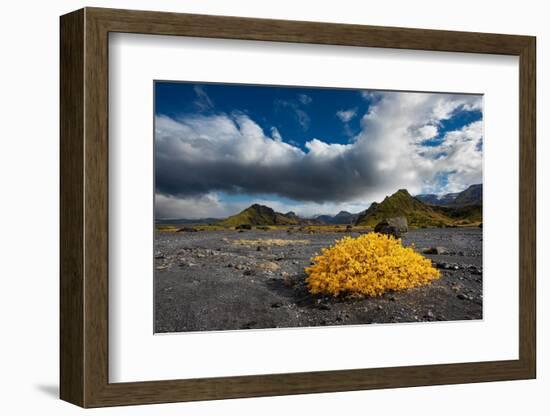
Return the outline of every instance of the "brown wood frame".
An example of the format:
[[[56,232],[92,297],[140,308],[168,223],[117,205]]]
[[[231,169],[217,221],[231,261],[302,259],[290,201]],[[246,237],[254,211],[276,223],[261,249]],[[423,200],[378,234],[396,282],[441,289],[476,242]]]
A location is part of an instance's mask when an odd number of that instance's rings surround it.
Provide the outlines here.
[[[92,8],[85,8],[63,16],[60,20],[61,39],[60,48],[61,81],[60,100],[61,159],[60,326],[60,395],[62,399],[83,407],[91,407],[342,391],[536,378],[536,291],[535,287],[536,217],[535,137],[536,119],[536,38],[524,36],[351,25]],[[109,384],[108,375],[108,38],[109,32],[117,32],[357,46],[511,55],[519,56],[520,74],[520,142],[520,186],[519,345],[519,360],[281,374]]]

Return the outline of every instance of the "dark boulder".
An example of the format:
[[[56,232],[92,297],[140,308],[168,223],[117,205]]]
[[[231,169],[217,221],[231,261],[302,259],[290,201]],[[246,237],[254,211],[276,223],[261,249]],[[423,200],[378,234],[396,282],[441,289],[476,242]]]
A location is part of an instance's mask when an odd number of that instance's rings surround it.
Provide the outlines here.
[[[388,218],[381,221],[375,226],[374,231],[378,233],[389,235],[398,238],[404,233],[408,231],[408,225],[406,217],[394,217],[392,218]]]
[[[179,229],[175,232],[197,232],[199,231],[195,228],[191,227],[184,227]]]
[[[234,228],[237,230],[250,230],[252,229],[252,225],[250,224],[241,224],[237,226]]]

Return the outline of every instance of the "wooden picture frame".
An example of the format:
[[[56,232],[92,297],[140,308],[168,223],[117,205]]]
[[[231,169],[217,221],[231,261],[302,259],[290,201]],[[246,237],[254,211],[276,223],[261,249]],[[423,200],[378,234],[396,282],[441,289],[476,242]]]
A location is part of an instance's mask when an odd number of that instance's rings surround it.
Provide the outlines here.
[[[536,42],[535,37],[336,24],[92,8],[86,8],[61,16],[61,92],[61,140],[60,355],[60,395],[62,399],[83,407],[92,407],[345,391],[536,378],[535,285],[536,222],[535,131],[536,127],[535,64]],[[109,383],[108,372],[108,36],[110,32],[305,43],[509,55],[518,56],[520,69],[519,114],[520,125],[519,248],[519,359],[515,360],[281,374],[123,383]]]

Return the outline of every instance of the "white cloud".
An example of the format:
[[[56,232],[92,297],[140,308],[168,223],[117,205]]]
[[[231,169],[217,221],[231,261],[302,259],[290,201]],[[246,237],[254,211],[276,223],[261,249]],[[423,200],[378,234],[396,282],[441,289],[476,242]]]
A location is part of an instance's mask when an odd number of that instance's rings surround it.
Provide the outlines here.
[[[300,94],[298,98],[301,103],[305,105],[307,105],[311,103],[312,102],[312,98],[309,96],[305,94]]]
[[[175,196],[159,194],[155,194],[155,217],[159,219],[179,219],[184,218],[189,219],[210,218],[221,218],[234,214],[234,207],[221,203],[216,193],[210,193],[193,197],[180,198]]]
[[[196,85],[192,88],[197,96],[197,98],[194,103],[197,108],[202,111],[211,109],[215,106],[214,105],[212,101],[204,89],[201,85]]]
[[[304,131],[307,131],[309,128],[311,120],[307,112],[302,109],[300,104],[309,104],[312,100],[310,97],[302,93],[298,98],[298,100],[277,100],[275,103],[278,108],[285,109],[289,111],[300,125]]]
[[[200,198],[218,192],[256,194],[271,194],[297,201],[297,205],[287,204],[289,210],[303,211],[301,215],[328,212],[322,208],[349,206],[366,208],[371,201],[379,200],[401,188],[406,188],[412,193],[461,190],[473,183],[481,182],[482,161],[480,147],[482,139],[482,121],[475,122],[459,130],[445,133],[439,145],[431,147],[423,146],[422,142],[437,136],[442,121],[451,117],[458,110],[481,108],[480,96],[441,94],[378,92],[376,101],[369,107],[369,112],[361,117],[361,131],[346,145],[329,143],[321,138],[313,138],[305,144],[306,151],[284,139],[275,127],[270,130],[271,137],[267,136],[259,125],[244,114],[221,114],[209,116],[186,116],[177,120],[162,116],[155,117],[155,135],[157,191],[159,195],[184,201],[164,201],[165,206],[176,203],[181,209],[195,205],[204,213],[209,200]],[[442,175],[448,178],[443,188],[440,183]],[[213,211],[224,210],[213,203]]]
[[[352,109],[346,110],[341,110],[336,113],[337,116],[342,122],[347,123],[356,116],[357,110],[356,108]]]

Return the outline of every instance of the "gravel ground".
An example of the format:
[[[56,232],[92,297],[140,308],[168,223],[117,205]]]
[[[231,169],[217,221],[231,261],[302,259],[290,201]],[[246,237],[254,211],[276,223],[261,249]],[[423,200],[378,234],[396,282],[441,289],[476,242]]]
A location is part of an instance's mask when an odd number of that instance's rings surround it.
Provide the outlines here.
[[[427,286],[386,294],[382,297],[349,300],[310,295],[306,289],[304,267],[308,266],[313,255],[343,236],[342,233],[319,232],[315,233],[253,230],[244,232],[222,231],[183,232],[179,233],[157,232],[155,244],[155,332],[170,332],[298,327],[334,325],[434,321],[470,320],[482,318],[482,230],[478,228],[449,228],[445,229],[421,229],[409,231],[403,238],[404,245],[414,244],[417,250],[439,247],[438,254],[426,254],[441,271],[441,278]],[[271,246],[266,240],[273,240]]]

